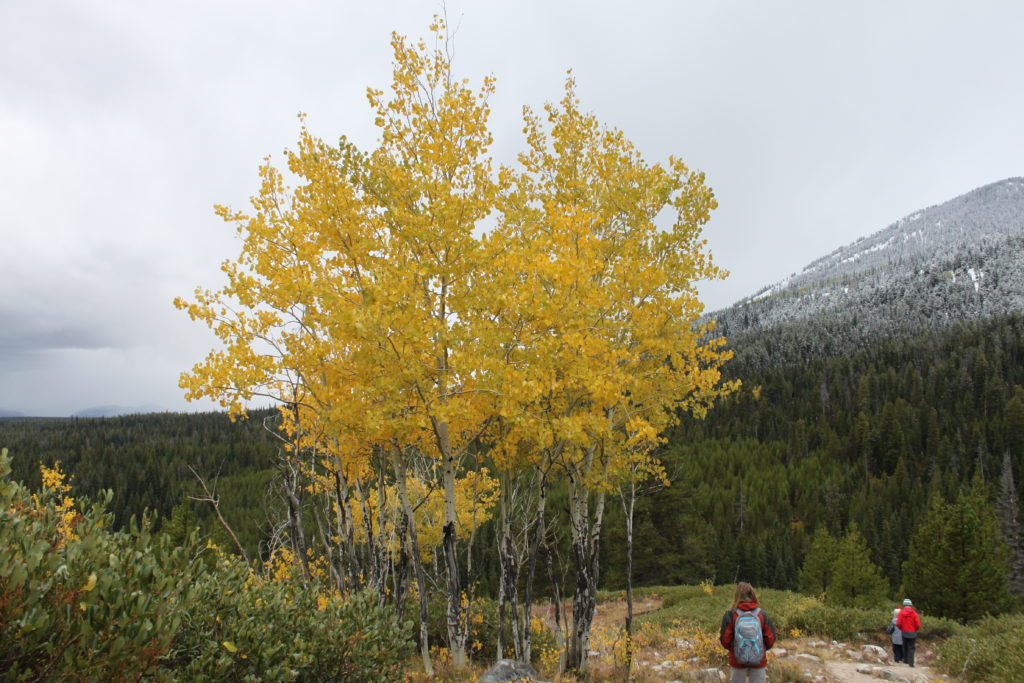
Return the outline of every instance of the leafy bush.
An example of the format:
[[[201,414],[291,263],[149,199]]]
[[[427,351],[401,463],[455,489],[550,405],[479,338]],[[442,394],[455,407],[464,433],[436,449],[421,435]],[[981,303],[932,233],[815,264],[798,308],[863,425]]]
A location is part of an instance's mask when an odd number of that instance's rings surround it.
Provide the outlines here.
[[[375,595],[363,591],[347,598],[329,597],[290,581],[281,582],[259,578],[239,559],[223,559],[215,572],[205,573],[197,580],[191,601],[167,663],[167,670],[186,680],[206,679],[225,681],[401,681],[404,665],[413,652],[408,623],[403,630],[396,627],[392,610],[379,607]]]
[[[959,633],[937,645],[938,657],[936,664],[944,672],[953,676],[964,675],[964,681],[1003,681],[1024,680],[1024,615],[984,618],[972,626],[960,629]]]
[[[6,672],[4,680],[114,680],[135,679],[154,674],[178,627],[192,575],[186,548],[175,547],[167,538],[152,535],[148,517],[138,524],[133,520],[127,532],[111,532],[112,516],[106,510],[110,493],[90,508],[72,499],[59,468],[43,468],[44,490],[35,494],[9,480],[10,464],[6,449],[0,455],[0,567],[5,568],[0,577],[0,671]]]
[[[216,552],[200,550],[191,533],[181,546],[168,534],[153,534],[148,516],[125,532],[110,532],[112,517],[105,509],[111,494],[89,508],[71,498],[59,468],[43,468],[43,490],[35,495],[19,484],[9,482],[10,466],[5,449],[0,456],[0,598],[0,680],[135,680],[142,679],[243,681],[399,681],[413,646],[406,630],[396,626],[392,611],[378,607],[374,596],[359,593],[344,600],[294,582],[262,579],[238,559],[204,559]]]
[[[886,612],[879,610],[869,610],[850,607],[814,605],[801,610],[781,615],[777,627],[786,631],[796,629],[807,634],[829,639],[842,640],[852,639],[859,634],[869,634],[875,632],[880,632],[884,629]]]

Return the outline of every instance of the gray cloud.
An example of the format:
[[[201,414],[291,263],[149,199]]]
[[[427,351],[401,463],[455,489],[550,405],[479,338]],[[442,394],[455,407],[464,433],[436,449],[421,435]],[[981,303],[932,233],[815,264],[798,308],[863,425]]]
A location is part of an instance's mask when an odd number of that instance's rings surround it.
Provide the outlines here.
[[[366,146],[375,136],[364,88],[387,86],[390,70],[390,31],[422,36],[436,6],[411,0],[374,3],[193,1],[159,5],[118,0],[0,4],[0,408],[47,414],[68,413],[88,405],[153,403],[183,409],[176,375],[206,355],[211,335],[171,307],[170,300],[200,285],[218,287],[220,262],[238,253],[233,231],[212,215],[213,202],[245,208],[261,158],[294,143],[299,110],[308,112],[312,130],[330,140],[344,134]],[[521,145],[520,107],[560,98],[565,69],[573,68],[584,105],[627,133],[650,160],[675,154],[706,173],[722,204],[705,232],[718,263],[734,273],[728,281],[701,287],[710,309],[721,307],[906,214],[1022,170],[1024,94],[1014,83],[1024,48],[1017,35],[1024,8],[1008,2],[764,3],[750,2],[639,2],[629,7],[609,2],[447,3],[457,31],[456,68],[472,80],[491,73],[499,79],[492,107],[498,161],[511,162]]]

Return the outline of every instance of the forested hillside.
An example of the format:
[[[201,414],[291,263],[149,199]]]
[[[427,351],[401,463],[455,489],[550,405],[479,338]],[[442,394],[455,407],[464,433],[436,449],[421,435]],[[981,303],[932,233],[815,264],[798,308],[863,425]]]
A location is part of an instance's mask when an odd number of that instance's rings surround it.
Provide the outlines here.
[[[956,324],[908,338],[876,344],[846,355],[814,356],[772,364],[763,362],[789,338],[785,329],[751,339],[729,366],[728,374],[744,379],[744,390],[720,404],[704,421],[687,420],[674,431],[663,454],[673,485],[644,498],[638,507],[636,577],[640,583],[671,579],[692,582],[703,577],[726,583],[742,576],[767,586],[795,587],[810,537],[822,525],[837,535],[855,523],[867,539],[873,557],[894,589],[898,587],[910,537],[935,492],[950,500],[980,471],[997,499],[1001,491],[1004,457],[1008,453],[1019,501],[1024,434],[1024,316],[1019,314]],[[609,585],[622,584],[622,531],[612,514],[606,551]]]
[[[116,492],[109,506],[119,528],[131,517],[148,509],[166,517],[190,495],[200,495],[201,489],[188,467],[192,467],[222,499],[222,513],[242,534],[249,549],[255,551],[268,526],[267,505],[277,446],[275,438],[264,428],[264,420],[276,421],[276,412],[255,410],[248,420],[231,421],[225,413],[166,413],[100,418],[0,418],[0,444],[11,451],[12,478],[36,486],[40,484],[39,463],[50,466],[60,461],[78,494],[94,498],[104,489]],[[212,531],[210,506],[194,503],[190,506],[208,530]]]

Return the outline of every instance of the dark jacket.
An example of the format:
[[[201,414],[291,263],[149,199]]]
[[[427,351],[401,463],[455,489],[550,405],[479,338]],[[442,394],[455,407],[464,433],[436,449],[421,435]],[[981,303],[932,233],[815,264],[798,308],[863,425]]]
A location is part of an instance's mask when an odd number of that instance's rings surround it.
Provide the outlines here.
[[[921,622],[919,616],[912,606],[904,606],[901,610],[897,618],[897,626],[902,632],[904,637],[916,637],[916,633],[921,627]]]
[[[767,664],[767,650],[771,649],[775,642],[774,630],[770,619],[766,613],[762,610],[758,613],[758,617],[761,622],[762,633],[765,649],[765,653],[760,664],[751,667],[741,664],[736,660],[733,648],[734,634],[734,626],[736,618],[736,610],[729,610],[724,614],[720,630],[720,642],[729,652],[729,663],[732,668],[764,668]],[[758,602],[742,602],[737,605],[738,610],[751,611],[759,607]]]

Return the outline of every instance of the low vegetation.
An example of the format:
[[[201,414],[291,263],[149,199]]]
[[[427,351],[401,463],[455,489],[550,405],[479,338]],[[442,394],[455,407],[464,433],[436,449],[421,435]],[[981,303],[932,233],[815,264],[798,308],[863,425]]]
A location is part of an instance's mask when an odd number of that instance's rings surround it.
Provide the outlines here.
[[[110,680],[327,681],[401,681],[412,646],[409,624],[397,624],[393,612],[378,605],[375,597],[363,592],[343,596],[312,582],[302,583],[279,573],[259,573],[236,558],[223,556],[213,544],[199,544],[194,533],[183,545],[176,545],[168,534],[153,534],[149,517],[130,522],[126,531],[112,531],[108,494],[95,504],[74,500],[59,468],[42,467],[42,489],[34,492],[11,480],[7,450],[0,455],[0,587],[0,669],[3,681]]]

